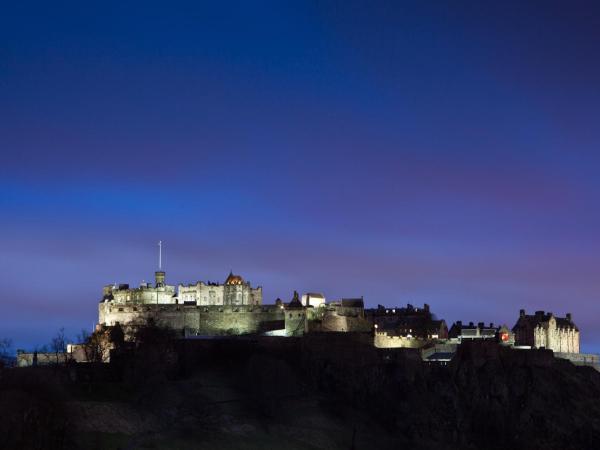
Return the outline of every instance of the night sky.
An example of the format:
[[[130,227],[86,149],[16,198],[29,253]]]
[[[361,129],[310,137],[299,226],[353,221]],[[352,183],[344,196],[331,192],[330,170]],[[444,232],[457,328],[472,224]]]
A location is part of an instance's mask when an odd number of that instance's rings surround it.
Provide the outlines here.
[[[265,303],[290,299],[293,291],[322,291],[328,299],[363,295],[368,306],[428,303],[449,325],[455,320],[515,324],[520,309],[571,312],[582,333],[582,351],[600,351],[600,3],[596,2],[476,2],[211,2],[165,3],[139,2],[3,2],[0,13],[0,244],[0,337],[12,338],[16,349],[45,344],[62,325],[70,336],[96,322],[103,284],[150,282],[157,267],[157,241],[163,240],[167,282],[223,281],[231,269],[264,288]]]

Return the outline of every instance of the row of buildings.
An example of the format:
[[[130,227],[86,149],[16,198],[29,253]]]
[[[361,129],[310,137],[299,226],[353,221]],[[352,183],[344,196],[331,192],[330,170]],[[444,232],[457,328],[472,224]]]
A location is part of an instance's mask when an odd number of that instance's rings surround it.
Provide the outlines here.
[[[345,299],[327,302],[325,296],[319,293],[308,293],[301,296],[295,292],[293,298],[287,302],[277,299],[273,305],[263,305],[262,287],[254,287],[240,276],[230,273],[223,283],[205,282],[175,286],[166,284],[164,270],[155,273],[155,284],[145,283],[133,288],[126,284],[105,286],[99,308],[99,326],[111,326],[118,324],[128,326],[141,325],[151,318],[181,331],[186,335],[266,333],[296,336],[312,331],[373,332],[375,345],[379,347],[399,347],[420,348],[432,342],[440,341],[458,344],[465,339],[494,339],[505,345],[534,348],[546,348],[561,353],[579,353],[580,332],[569,313],[560,318],[550,312],[538,311],[529,316],[522,309],[514,326],[456,321],[448,330],[445,320],[436,318],[427,304],[420,308],[409,305],[397,308],[387,308],[381,305],[373,309],[365,309],[363,298]]]

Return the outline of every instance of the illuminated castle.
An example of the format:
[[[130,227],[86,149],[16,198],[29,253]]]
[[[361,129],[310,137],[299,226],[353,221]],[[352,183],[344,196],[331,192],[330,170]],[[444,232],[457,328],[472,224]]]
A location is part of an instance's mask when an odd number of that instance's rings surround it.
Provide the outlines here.
[[[130,288],[128,284],[110,285],[103,287],[103,300],[109,300],[117,305],[126,304],[153,305],[177,304],[207,306],[240,305],[262,305],[262,287],[252,288],[249,282],[245,282],[241,276],[230,273],[223,284],[198,282],[194,284],[186,285],[180,284],[176,291],[175,286],[165,284],[165,271],[156,271],[155,276],[155,285],[153,286],[149,283],[142,283],[138,288]]]
[[[165,272],[161,270],[155,273],[155,284],[143,283],[138,287],[131,287],[127,284],[104,286],[102,299],[99,305],[99,325],[112,326],[118,324],[129,326],[143,325],[152,320],[182,331],[186,334],[239,334],[259,332],[283,327],[283,311],[274,305],[262,306],[262,287],[254,288],[240,276],[230,273],[223,284],[208,282],[199,282],[187,285],[180,284],[176,287],[165,283]]]

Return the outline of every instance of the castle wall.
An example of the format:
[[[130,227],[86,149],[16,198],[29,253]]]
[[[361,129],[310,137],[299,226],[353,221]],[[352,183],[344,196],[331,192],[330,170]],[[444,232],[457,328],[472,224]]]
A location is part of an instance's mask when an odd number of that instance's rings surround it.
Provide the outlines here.
[[[375,347],[382,348],[420,348],[432,341],[428,340],[417,338],[410,338],[403,336],[399,336],[389,335],[385,332],[376,332],[374,336],[374,343]]]
[[[327,311],[321,321],[319,329],[315,331],[334,332],[367,332],[371,331],[373,326],[372,322],[360,316],[354,316],[340,315],[335,312]]]
[[[285,332],[286,336],[299,336],[303,335],[307,327],[307,322],[306,324],[307,316],[307,311],[302,308],[296,308],[292,309],[286,309],[284,313],[285,315]]]
[[[570,361],[575,365],[585,366],[589,366],[599,371],[600,371],[600,356],[596,354],[584,354],[580,353],[560,352],[554,352],[554,356],[557,358],[566,359]]]
[[[104,302],[99,304],[99,323],[110,326],[118,323],[125,326],[145,325],[151,319],[159,324],[171,327],[188,335],[208,335],[256,333],[284,328],[284,315],[282,310],[274,305],[264,306],[245,305],[241,306],[195,306],[173,305],[113,305],[109,302]]]
[[[262,305],[263,296],[262,295],[262,287],[258,287],[256,288],[251,288],[250,293],[250,300],[251,298],[250,304],[258,305]]]
[[[17,367],[27,367],[35,365],[42,365],[63,364],[67,362],[67,356],[65,353],[43,352],[17,352]]]
[[[337,306],[329,306],[331,307],[303,308],[291,308],[285,310],[285,321],[286,335],[291,336],[298,336],[308,332],[370,332],[373,325],[371,321],[365,318],[362,312],[362,308],[344,308]]]

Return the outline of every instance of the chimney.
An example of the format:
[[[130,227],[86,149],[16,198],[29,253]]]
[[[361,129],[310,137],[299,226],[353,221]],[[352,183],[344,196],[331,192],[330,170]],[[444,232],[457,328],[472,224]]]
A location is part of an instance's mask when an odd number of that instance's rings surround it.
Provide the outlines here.
[[[474,326],[474,323],[473,322],[469,322],[469,326],[472,327]]]
[[[424,305],[424,309],[427,313],[428,312],[430,311],[430,307],[429,305],[425,303]]]
[[[566,319],[571,322],[572,320],[572,315],[571,313],[567,313],[566,315]]]
[[[490,326],[488,327],[493,328],[494,328],[494,326],[493,322],[490,322]]]
[[[525,309],[521,309],[520,312],[520,317],[524,317],[525,315]]]
[[[462,327],[462,321],[458,320],[460,321],[457,321],[456,323],[458,327]]]
[[[478,328],[481,329],[485,328],[484,327],[484,322],[479,322],[478,324]]]
[[[542,310],[538,311],[536,311],[535,314],[536,317],[542,317],[544,315],[544,311]]]

